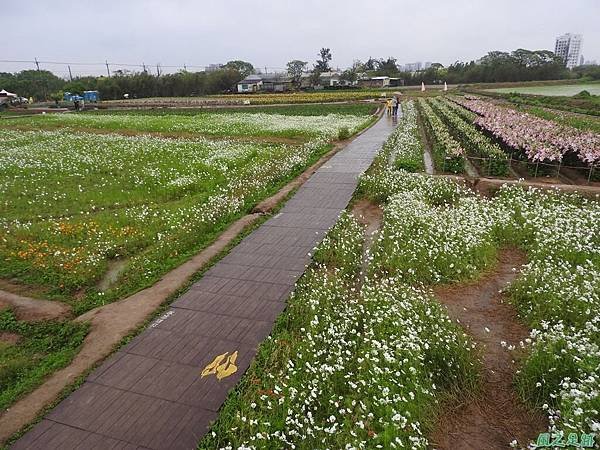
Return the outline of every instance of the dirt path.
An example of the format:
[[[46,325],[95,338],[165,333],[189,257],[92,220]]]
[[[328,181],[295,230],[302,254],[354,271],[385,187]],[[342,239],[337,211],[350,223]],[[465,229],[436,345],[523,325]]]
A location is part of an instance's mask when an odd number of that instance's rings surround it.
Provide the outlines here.
[[[500,344],[516,345],[528,336],[528,329],[517,319],[514,309],[504,301],[506,296],[498,292],[517,276],[519,267],[526,262],[524,254],[516,249],[505,249],[499,252],[499,262],[495,270],[473,283],[437,287],[434,291],[438,299],[447,306],[450,316],[459,321],[477,344],[483,355],[482,389],[477,395],[445,412],[430,439],[434,448],[442,450],[479,450],[506,449],[515,438],[523,448],[540,433],[547,429],[546,421],[541,415],[526,408],[515,391],[513,381],[516,368],[511,353]]]
[[[139,326],[164,302],[187,282],[196,273],[221,252],[245,229],[257,221],[263,213],[270,212],[294,190],[299,187],[324,164],[347,144],[372,127],[377,121],[347,141],[336,143],[334,148],[275,194],[259,203],[250,214],[243,217],[231,225],[215,242],[182,265],[168,273],[154,285],[120,301],[96,308],[76,318],[78,322],[90,322],[91,329],[85,340],[81,349],[70,365],[56,372],[43,384],[11,406],[9,410],[0,413],[0,445],[23,427],[34,420],[41,410],[57,398],[64,389],[96,364],[111,354],[120,341]],[[46,302],[60,306],[65,306],[58,302]],[[32,299],[36,304],[39,300]]]
[[[71,315],[71,306],[57,301],[50,301],[31,298],[12,293],[4,290],[0,290],[0,309],[4,306],[11,306],[18,320],[31,321],[36,321],[67,318]]]
[[[369,260],[368,260],[376,232],[380,229],[383,219],[383,211],[380,206],[366,199],[362,199],[355,203],[352,209],[352,215],[361,223],[366,226],[365,231],[365,240],[363,246],[363,257],[361,269],[361,273],[359,279],[359,283],[361,286],[366,275]]]
[[[466,181],[471,187],[471,188],[484,195],[491,195],[503,185],[516,185],[524,187],[533,187],[545,190],[554,190],[558,189],[564,192],[577,193],[583,196],[591,198],[598,198],[600,195],[600,186],[588,185],[575,185],[556,183],[545,183],[537,181],[523,181],[502,179],[498,179],[482,177],[471,178],[458,175],[450,175],[444,174],[439,176],[455,180]]]
[[[428,138],[422,121],[421,114],[418,114],[418,124],[420,136],[424,151],[423,158],[425,173],[431,175],[435,174],[435,169],[433,160],[431,144]]]

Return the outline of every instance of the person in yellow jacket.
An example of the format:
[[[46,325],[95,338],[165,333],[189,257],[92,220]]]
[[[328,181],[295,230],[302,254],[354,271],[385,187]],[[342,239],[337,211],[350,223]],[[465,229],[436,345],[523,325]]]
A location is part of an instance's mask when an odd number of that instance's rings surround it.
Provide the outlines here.
[[[393,109],[392,103],[392,99],[388,99],[386,102],[386,111],[388,116],[390,116],[392,113],[392,107]]]

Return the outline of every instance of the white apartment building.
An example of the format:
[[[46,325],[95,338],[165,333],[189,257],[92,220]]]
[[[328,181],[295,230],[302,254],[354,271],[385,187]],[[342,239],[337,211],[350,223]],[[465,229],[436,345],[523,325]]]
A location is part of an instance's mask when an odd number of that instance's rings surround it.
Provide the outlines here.
[[[583,35],[567,33],[556,38],[555,51],[556,55],[562,58],[567,68],[571,69],[579,64],[582,47]]]

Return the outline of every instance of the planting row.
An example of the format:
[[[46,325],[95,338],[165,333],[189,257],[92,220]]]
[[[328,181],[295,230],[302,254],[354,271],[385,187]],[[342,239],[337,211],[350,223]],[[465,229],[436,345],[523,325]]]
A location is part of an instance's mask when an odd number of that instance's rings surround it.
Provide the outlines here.
[[[494,105],[490,102],[471,97],[465,98],[453,97],[453,101],[478,114],[475,123],[492,134],[513,150],[524,152],[531,161],[562,162],[564,158],[572,155],[581,162],[590,165],[600,163],[600,134],[589,131],[583,131],[532,115],[512,109]]]
[[[489,200],[478,197],[446,181],[389,171],[363,179],[363,189],[375,200],[388,202],[383,230],[375,248],[374,259],[383,261],[379,266],[385,274],[394,274],[415,282],[423,280],[429,283],[456,281],[474,276],[494,262],[495,253],[500,245],[518,245],[528,252],[529,263],[521,268],[521,274],[508,290],[511,300],[523,321],[532,328],[531,337],[521,344],[522,367],[516,380],[521,396],[546,411],[555,430],[567,433],[573,430],[589,433],[600,431],[600,393],[597,389],[600,375],[600,203],[575,196],[516,187],[503,187],[494,199]]]
[[[473,124],[465,115],[457,111],[457,109],[450,106],[451,103],[444,100],[432,99],[429,102],[442,119],[450,128],[452,134],[462,145],[467,151],[470,156],[480,157],[485,159],[478,164],[481,172],[491,175],[498,176],[506,176],[508,173],[508,165],[507,156],[500,146],[490,138],[477,129]]]
[[[204,97],[165,97],[138,99],[104,101],[111,106],[121,106],[126,107],[139,106],[143,107],[156,106],[172,106],[176,107],[189,106],[218,105],[240,105],[246,103],[259,105],[280,104],[292,104],[363,100],[375,99],[381,96],[383,91],[373,90],[359,90],[339,90],[312,92],[278,93],[270,94],[249,94],[219,95]]]
[[[425,99],[421,98],[418,101],[419,110],[423,119],[426,132],[429,138],[432,150],[432,156],[437,170],[444,172],[462,173],[464,170],[464,161],[465,151],[461,144],[453,137],[449,128],[436,113]]]
[[[423,152],[423,146],[420,140],[417,118],[417,111],[415,107],[414,101],[410,100],[401,104],[402,113],[399,118],[397,126],[384,145],[381,155],[385,155],[386,160],[384,164],[392,163],[397,168],[406,170],[410,172],[418,172],[424,170]]]

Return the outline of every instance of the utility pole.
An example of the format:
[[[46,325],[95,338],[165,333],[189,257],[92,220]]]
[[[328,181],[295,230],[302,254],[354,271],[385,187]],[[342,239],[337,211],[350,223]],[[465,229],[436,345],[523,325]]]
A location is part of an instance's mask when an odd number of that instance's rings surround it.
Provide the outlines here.
[[[40,71],[39,63],[37,59],[37,56],[35,59],[35,64],[37,68],[37,71]]]
[[[73,80],[71,69],[70,65],[68,65],[69,75],[71,83]]]
[[[157,76],[160,76],[160,67],[158,62],[156,66],[157,72]]]
[[[109,66],[109,64],[107,60],[104,62],[106,63],[107,73],[108,77],[111,77]]]
[[[267,74],[268,73],[267,68],[265,65],[265,74]]]

